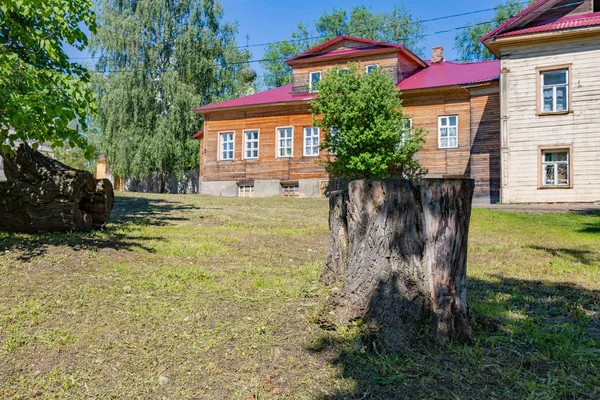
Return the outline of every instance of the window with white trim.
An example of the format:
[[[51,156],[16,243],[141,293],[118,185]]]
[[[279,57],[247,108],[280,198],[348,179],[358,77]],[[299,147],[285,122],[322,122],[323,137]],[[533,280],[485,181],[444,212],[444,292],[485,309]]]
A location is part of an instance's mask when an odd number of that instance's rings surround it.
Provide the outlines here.
[[[334,127],[331,127],[329,133],[329,138],[330,144],[334,143],[337,139],[336,138],[338,134],[338,129]],[[334,155],[335,157],[335,151],[331,149],[331,146],[328,150],[330,155]]]
[[[238,186],[238,196],[241,197],[253,197],[254,185],[248,184],[242,184]]]
[[[234,160],[234,132],[228,132],[220,134],[221,160]]]
[[[560,70],[546,71],[540,73],[542,105],[542,112],[547,113],[566,111],[569,109],[569,75],[569,69],[562,69]]]
[[[277,128],[277,157],[292,157],[293,153],[293,127],[286,127],[284,128]]]
[[[378,64],[377,64],[366,65],[366,72],[367,74],[380,67],[379,66]]]
[[[304,127],[304,156],[319,156],[320,136],[320,129],[315,127]]]
[[[548,187],[555,186],[570,186],[570,171],[569,150],[564,150],[542,150],[542,186]]]
[[[349,68],[345,67],[341,68],[339,70],[340,75],[341,74],[348,74],[349,72]]]
[[[244,159],[258,159],[259,145],[259,130],[250,130],[248,131],[244,131]]]
[[[318,91],[317,86],[321,79],[321,73],[322,72],[319,71],[315,72],[311,72],[309,77],[310,89],[311,92],[316,92]]]
[[[440,116],[438,119],[438,147],[443,149],[444,148],[458,148],[458,116],[454,115],[448,116]]]
[[[403,118],[401,121],[401,136],[400,141],[397,145],[396,150],[397,150],[406,143],[409,138],[411,134],[413,125],[412,122],[412,118]]]

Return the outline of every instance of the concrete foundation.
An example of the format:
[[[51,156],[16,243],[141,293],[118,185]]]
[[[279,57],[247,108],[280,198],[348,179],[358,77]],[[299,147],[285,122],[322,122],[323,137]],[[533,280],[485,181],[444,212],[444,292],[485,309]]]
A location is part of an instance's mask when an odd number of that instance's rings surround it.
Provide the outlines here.
[[[200,180],[199,187],[199,193],[203,195],[207,195],[229,197],[239,197],[239,185],[253,185],[252,197],[259,197],[282,196],[282,182],[278,180],[256,180],[247,182],[227,181],[206,181]],[[321,186],[323,181],[327,182],[327,179],[300,179],[298,182],[298,197],[302,198],[317,197],[321,197]]]

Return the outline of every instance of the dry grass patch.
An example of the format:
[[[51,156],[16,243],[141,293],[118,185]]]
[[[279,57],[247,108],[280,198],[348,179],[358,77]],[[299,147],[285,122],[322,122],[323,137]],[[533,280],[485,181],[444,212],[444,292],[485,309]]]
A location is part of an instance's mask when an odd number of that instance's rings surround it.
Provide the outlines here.
[[[328,399],[359,398],[385,399],[404,398],[598,398],[600,383],[600,215],[539,215],[480,210],[473,211],[469,265],[469,298],[476,335],[473,345],[423,346],[401,354],[384,354],[357,328],[324,331],[313,322],[330,290],[317,281],[328,246],[326,199],[228,199],[194,196],[123,194],[118,196],[112,223],[104,233],[52,235],[0,235],[0,398],[68,398]]]

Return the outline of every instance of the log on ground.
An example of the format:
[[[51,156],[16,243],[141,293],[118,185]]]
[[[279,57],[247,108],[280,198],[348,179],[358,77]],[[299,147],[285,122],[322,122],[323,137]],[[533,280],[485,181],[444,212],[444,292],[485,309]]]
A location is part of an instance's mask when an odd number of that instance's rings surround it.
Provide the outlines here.
[[[21,144],[14,155],[3,154],[7,182],[0,183],[0,229],[12,232],[26,232],[30,233],[45,232],[88,231],[103,228],[108,221],[114,202],[114,195],[112,185],[108,180],[98,180],[88,171],[77,170],[49,158],[34,150],[28,144]]]

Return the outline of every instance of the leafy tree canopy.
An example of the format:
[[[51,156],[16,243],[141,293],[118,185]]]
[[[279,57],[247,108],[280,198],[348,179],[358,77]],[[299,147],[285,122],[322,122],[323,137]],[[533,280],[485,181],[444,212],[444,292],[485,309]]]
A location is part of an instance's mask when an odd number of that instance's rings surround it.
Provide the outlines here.
[[[410,13],[405,5],[399,4],[390,12],[374,13],[364,6],[356,6],[352,10],[336,9],[330,12],[325,12],[316,22],[314,32],[310,32],[306,26],[299,24],[296,31],[292,32],[291,39],[268,45],[265,50],[264,59],[261,63],[265,71],[264,84],[268,87],[278,87],[291,82],[291,67],[283,64],[284,60],[292,57],[314,46],[340,35],[346,35],[393,43],[402,44],[417,54],[422,54],[423,48],[419,46],[420,40],[425,28],[424,24]]]
[[[68,124],[75,119],[84,132],[87,127],[87,118],[95,109],[95,95],[89,84],[89,75],[83,66],[71,62],[63,49],[65,43],[81,50],[87,45],[87,38],[83,30],[84,26],[94,33],[96,26],[92,0],[3,0],[0,4],[0,92],[2,96],[0,103],[0,141],[2,152],[12,152],[15,140],[33,141],[35,146],[39,143],[50,142],[53,146],[68,145],[85,149],[89,157],[94,149],[87,144],[86,139]]]
[[[101,130],[101,149],[105,154],[114,174],[121,177],[142,178],[157,174],[165,178],[172,173],[181,174],[184,170],[198,165],[198,142],[192,139],[192,134],[202,128],[202,119],[192,112],[193,108],[220,100],[236,97],[248,91],[248,53],[237,49],[235,42],[237,26],[222,22],[223,13],[220,3],[210,0],[97,0],[99,29],[92,41],[93,50],[100,55],[97,67],[102,73],[95,75],[94,82],[99,94],[99,123]]]
[[[328,160],[326,170],[334,176],[349,179],[401,177],[409,177],[422,172],[421,167],[413,158],[416,152],[421,149],[424,142],[424,132],[420,129],[409,129],[407,117],[403,114],[400,93],[390,76],[382,70],[378,69],[366,74],[355,64],[351,64],[348,72],[336,68],[326,74],[318,86],[318,93],[312,105],[313,124],[326,132],[323,146],[336,156]]]
[[[492,60],[496,58],[484,45],[479,42],[481,38],[523,10],[528,4],[520,0],[508,0],[506,3],[495,6],[495,14],[492,21],[475,23],[468,28],[461,31],[455,36],[455,48],[458,53],[458,59],[463,62]],[[530,5],[536,0],[529,0]]]

